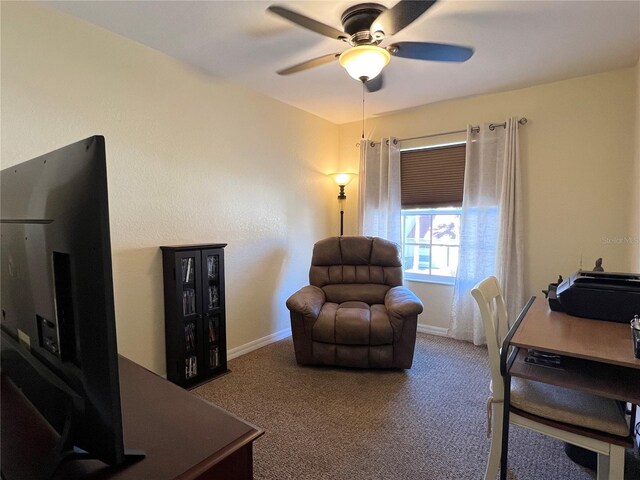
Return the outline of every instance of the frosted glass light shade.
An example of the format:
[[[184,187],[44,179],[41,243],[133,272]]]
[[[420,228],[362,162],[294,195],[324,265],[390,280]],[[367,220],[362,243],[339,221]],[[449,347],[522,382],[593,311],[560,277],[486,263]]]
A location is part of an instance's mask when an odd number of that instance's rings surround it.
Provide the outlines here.
[[[339,62],[341,66],[345,68],[350,76],[357,80],[369,80],[377,76],[390,61],[390,54],[386,49],[373,45],[361,45],[350,48],[342,53],[339,57]]]
[[[353,179],[356,175],[352,173],[335,173],[330,175],[333,179],[336,184],[340,186],[345,186],[349,184]]]

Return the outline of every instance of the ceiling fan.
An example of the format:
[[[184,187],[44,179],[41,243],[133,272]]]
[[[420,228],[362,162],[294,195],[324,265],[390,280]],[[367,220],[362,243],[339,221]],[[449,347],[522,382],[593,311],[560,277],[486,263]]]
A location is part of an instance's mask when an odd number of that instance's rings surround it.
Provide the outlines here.
[[[425,1],[401,0],[391,8],[375,3],[364,3],[353,6],[344,11],[341,17],[343,31],[317,21],[282,6],[272,5],[268,7],[269,11],[302,27],[328,37],[348,43],[351,47],[343,52],[324,55],[278,71],[279,75],[288,75],[329,63],[337,59],[352,77],[363,82],[369,92],[379,91],[383,85],[381,70],[389,63],[391,56],[421,60],[452,62],[464,62],[474,54],[472,48],[457,45],[425,42],[400,42],[383,47],[379,45],[388,37],[397,33],[409,25],[434,5],[436,1]]]

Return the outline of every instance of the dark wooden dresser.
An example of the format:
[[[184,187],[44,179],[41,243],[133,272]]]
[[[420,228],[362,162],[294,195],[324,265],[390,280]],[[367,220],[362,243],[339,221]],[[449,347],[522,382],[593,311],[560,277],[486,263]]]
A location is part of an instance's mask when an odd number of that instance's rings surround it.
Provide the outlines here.
[[[172,480],[253,479],[253,442],[264,433],[262,430],[197,397],[185,390],[125,358],[120,356],[119,369],[125,448],[145,451],[145,459],[124,467],[113,468],[95,460],[69,461],[59,468],[54,478],[67,480],[82,479]],[[3,414],[10,415],[11,406],[4,401],[6,397],[3,391]]]

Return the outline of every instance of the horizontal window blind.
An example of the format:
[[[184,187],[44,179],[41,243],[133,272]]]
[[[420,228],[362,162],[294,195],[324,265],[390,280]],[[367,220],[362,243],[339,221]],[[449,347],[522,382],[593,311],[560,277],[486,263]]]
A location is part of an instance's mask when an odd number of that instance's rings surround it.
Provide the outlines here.
[[[446,146],[405,151],[401,152],[401,200],[402,208],[432,208],[448,206],[462,206],[466,144]]]

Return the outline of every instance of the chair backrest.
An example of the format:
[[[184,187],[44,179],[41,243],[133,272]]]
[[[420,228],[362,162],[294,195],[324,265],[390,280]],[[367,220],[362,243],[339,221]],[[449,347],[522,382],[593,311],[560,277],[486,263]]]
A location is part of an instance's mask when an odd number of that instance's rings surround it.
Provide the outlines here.
[[[394,243],[378,237],[356,236],[329,237],[318,242],[314,246],[309,276],[310,284],[322,288],[329,302],[340,303],[348,301],[360,301],[370,304],[382,304],[387,291],[392,287],[402,285],[402,266],[399,247]]]
[[[494,400],[500,400],[504,398],[504,387],[502,377],[500,371],[500,351],[502,343],[508,331],[508,320],[505,305],[500,286],[497,279],[492,275],[476,285],[471,291],[471,293],[478,305],[481,315],[487,341],[488,354],[492,378],[493,392],[493,396]]]

